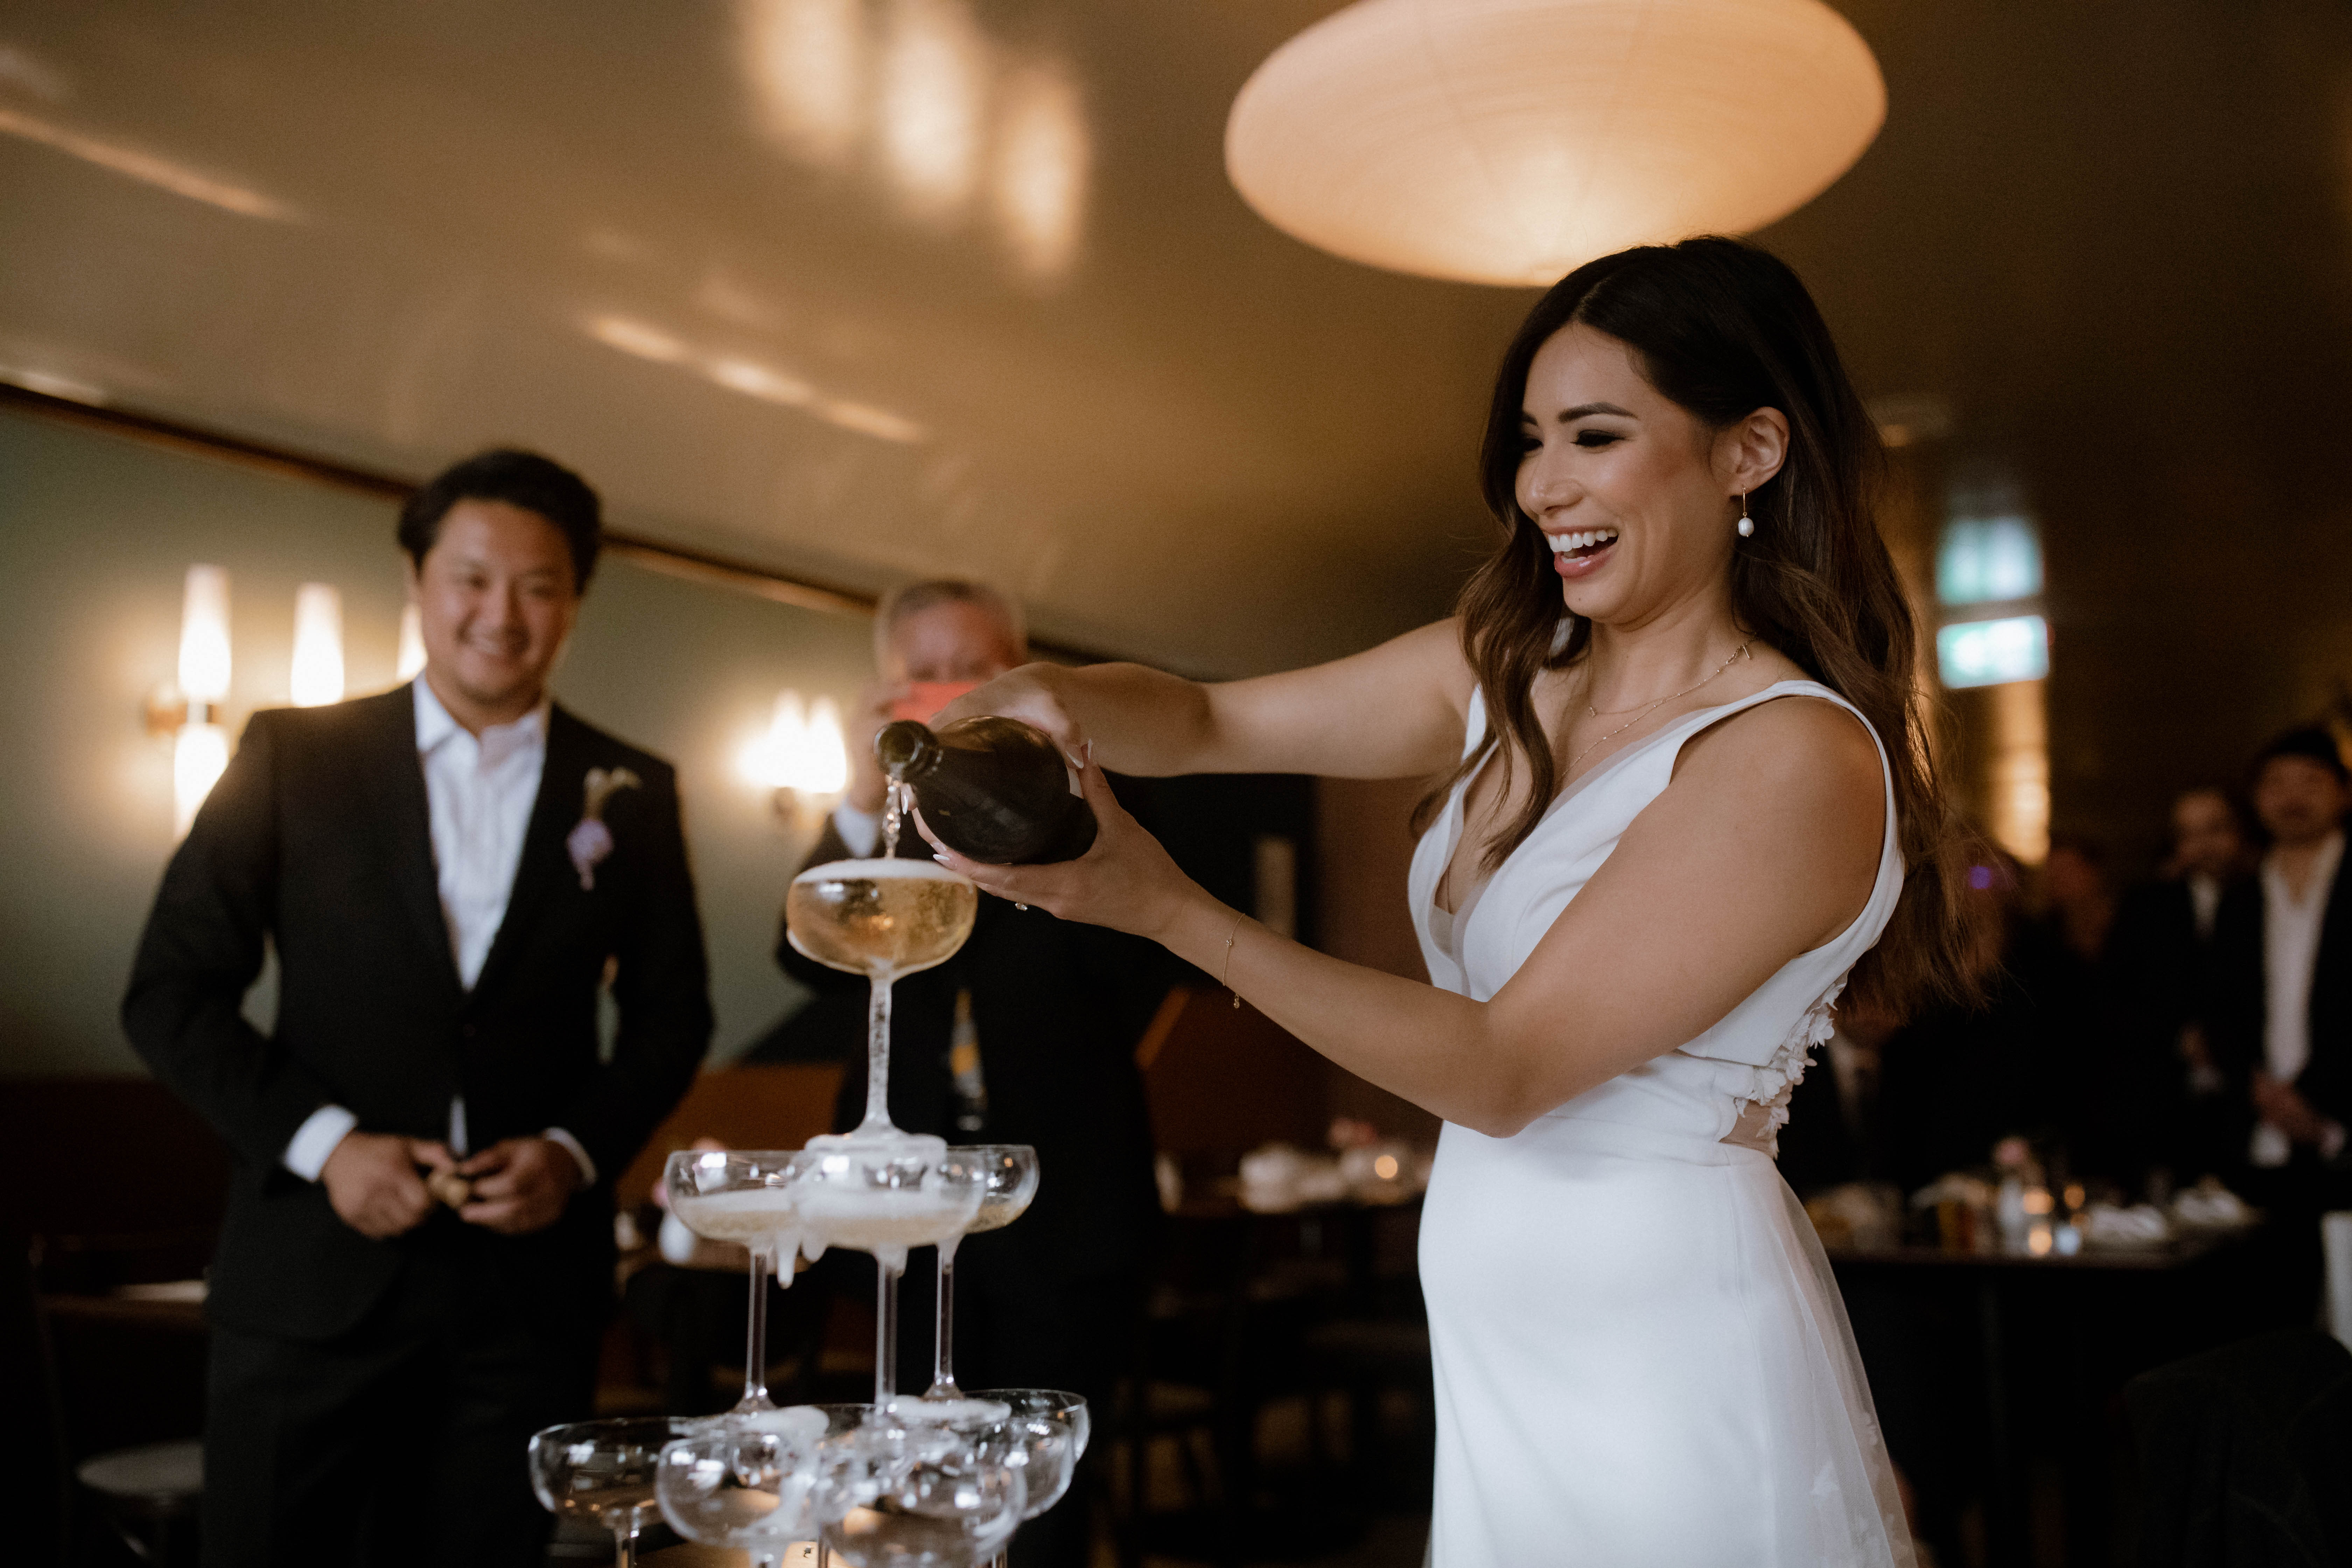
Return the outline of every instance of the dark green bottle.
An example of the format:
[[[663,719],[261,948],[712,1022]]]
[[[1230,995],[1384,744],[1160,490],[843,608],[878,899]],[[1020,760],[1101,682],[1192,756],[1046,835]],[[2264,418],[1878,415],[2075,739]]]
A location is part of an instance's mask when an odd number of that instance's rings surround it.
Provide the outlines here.
[[[875,754],[887,777],[909,786],[924,822],[941,843],[975,860],[992,864],[1043,863],[1076,858],[1093,844],[1097,825],[1088,804],[1070,793],[1065,759],[1049,736],[1024,722],[998,715],[960,719],[935,732],[916,721],[898,721],[881,729],[875,741]]]

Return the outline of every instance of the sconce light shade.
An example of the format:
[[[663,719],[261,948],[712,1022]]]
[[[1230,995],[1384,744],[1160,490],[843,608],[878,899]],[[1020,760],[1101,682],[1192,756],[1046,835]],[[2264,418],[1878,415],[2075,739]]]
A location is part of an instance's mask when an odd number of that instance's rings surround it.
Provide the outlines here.
[[[786,690],[778,697],[770,725],[749,741],[738,760],[746,781],[762,787],[812,795],[838,794],[846,787],[849,768],[839,708],[831,698],[818,698],[813,706],[806,704],[796,691]]]
[[[345,679],[340,595],[334,586],[317,583],[300,584],[297,595],[289,694],[295,706],[320,706],[341,701],[345,689]]]
[[[229,577],[225,568],[200,564],[188,568],[184,592],[183,622],[178,659],[178,681],[183,696],[192,704],[215,705],[226,700],[230,687],[231,658],[229,633]]]
[[[422,635],[421,608],[412,602],[404,606],[399,628],[395,674],[397,682],[406,683],[423,670],[425,661],[425,652]]]
[[[1229,117],[1225,142],[1228,176],[1247,203],[1278,229],[1343,258],[1411,274],[1503,285],[1547,285],[1586,260],[1635,245],[1759,228],[1804,205],[1850,167],[1874,140],[1886,110],[1884,83],[1870,48],[1851,25],[1820,0],[1360,0],[1298,34],[1265,59],[1240,90]]]
[[[174,833],[178,837],[185,836],[195,814],[227,765],[229,752],[227,731],[220,724],[209,721],[191,721],[180,727],[174,739],[173,762]]]

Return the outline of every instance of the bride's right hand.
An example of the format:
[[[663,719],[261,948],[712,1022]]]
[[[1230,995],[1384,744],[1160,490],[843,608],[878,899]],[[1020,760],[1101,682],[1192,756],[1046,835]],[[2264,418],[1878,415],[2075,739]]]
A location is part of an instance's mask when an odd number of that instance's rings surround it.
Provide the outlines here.
[[[1054,740],[1074,769],[1084,768],[1088,737],[1066,707],[1058,690],[1062,667],[1041,662],[1022,666],[975,689],[950,704],[932,719],[930,727],[937,729],[961,719],[987,715],[1008,717],[1030,724]]]

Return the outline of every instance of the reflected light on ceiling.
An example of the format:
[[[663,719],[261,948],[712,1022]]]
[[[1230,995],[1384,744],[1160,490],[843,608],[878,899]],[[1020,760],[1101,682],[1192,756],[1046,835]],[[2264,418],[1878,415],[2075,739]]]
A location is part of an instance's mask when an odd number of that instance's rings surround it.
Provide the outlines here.
[[[644,359],[688,367],[720,387],[775,405],[804,410],[842,429],[894,443],[915,444],[929,439],[928,427],[910,418],[864,402],[828,396],[807,379],[738,355],[702,353],[672,334],[632,318],[599,314],[583,323],[589,334],[606,345]]]
[[[1075,258],[1082,230],[1092,147],[1077,86],[1056,63],[1027,64],[1008,76],[1003,86],[992,174],[992,203],[999,227],[1018,266],[1032,278],[1047,280],[1066,272]]]
[[[290,700],[298,707],[314,707],[341,702],[345,691],[345,677],[340,593],[331,584],[310,583],[298,587],[289,687]]]
[[[891,0],[880,89],[880,137],[886,167],[908,208],[918,216],[935,219],[952,216],[970,201],[976,183],[987,90],[988,48],[961,0]]]
[[[794,407],[807,407],[817,401],[817,391],[805,381],[749,361],[730,358],[711,361],[707,369],[711,380],[727,388],[765,400]]]
[[[821,416],[839,427],[888,441],[913,445],[926,439],[929,433],[924,426],[886,410],[858,402],[828,399],[817,409]]]
[[[687,345],[675,337],[644,322],[623,317],[607,315],[592,318],[586,324],[589,334],[607,345],[635,356],[659,363],[683,363],[691,356]]]
[[[22,138],[174,195],[246,216],[286,223],[301,222],[302,215],[296,208],[247,187],[235,184],[121,144],[95,139],[7,108],[0,107],[0,132]]]
[[[856,152],[865,105],[867,43],[863,0],[741,0],[739,9],[746,68],[755,89],[762,128],[797,156],[820,167],[838,166]]]

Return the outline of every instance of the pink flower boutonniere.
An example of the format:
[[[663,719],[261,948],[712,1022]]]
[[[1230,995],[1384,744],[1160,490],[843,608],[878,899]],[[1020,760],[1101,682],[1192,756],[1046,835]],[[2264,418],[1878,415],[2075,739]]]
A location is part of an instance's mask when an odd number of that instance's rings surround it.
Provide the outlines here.
[[[641,786],[641,780],[627,768],[590,769],[585,775],[583,816],[564,840],[584,891],[594,889],[594,868],[611,853],[614,843],[603,817],[604,809],[613,795],[623,789]]]

